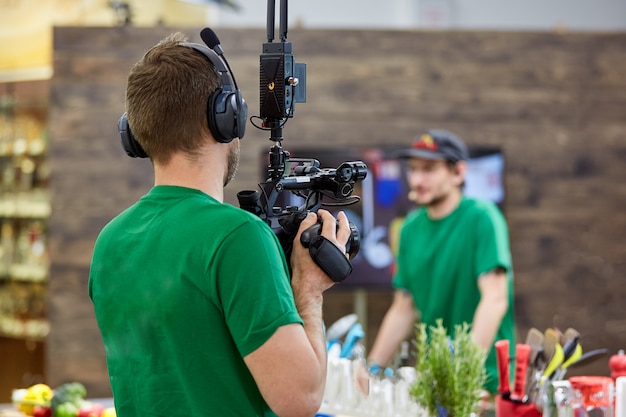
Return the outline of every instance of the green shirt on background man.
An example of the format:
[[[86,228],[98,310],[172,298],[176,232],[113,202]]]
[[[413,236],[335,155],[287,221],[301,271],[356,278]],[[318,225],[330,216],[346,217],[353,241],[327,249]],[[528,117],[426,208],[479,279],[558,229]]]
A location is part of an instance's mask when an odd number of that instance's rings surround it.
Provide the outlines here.
[[[393,283],[395,288],[408,291],[412,296],[421,321],[429,326],[435,326],[437,319],[442,318],[445,329],[453,330],[454,326],[465,322],[471,324],[480,298],[480,293],[477,283],[480,275],[500,267],[506,270],[509,296],[508,309],[499,327],[495,340],[508,339],[513,350],[515,333],[513,299],[513,276],[507,226],[499,207],[489,202],[463,197],[457,208],[444,218],[434,220],[429,218],[425,208],[421,208],[409,214],[401,230],[396,274]],[[493,394],[497,391],[498,377],[495,350],[492,346],[486,361],[487,380],[484,388]]]

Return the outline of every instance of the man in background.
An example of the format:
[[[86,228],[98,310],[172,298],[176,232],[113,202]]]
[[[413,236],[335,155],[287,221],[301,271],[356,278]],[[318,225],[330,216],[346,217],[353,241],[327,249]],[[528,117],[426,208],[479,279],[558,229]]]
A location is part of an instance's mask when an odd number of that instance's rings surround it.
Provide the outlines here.
[[[485,365],[487,374],[485,389],[493,394],[497,391],[498,378],[494,344],[497,340],[508,339],[514,347],[513,276],[507,224],[499,208],[490,202],[468,198],[462,194],[467,167],[468,151],[463,141],[452,133],[444,130],[430,130],[416,137],[411,147],[399,153],[398,157],[406,160],[410,199],[421,206],[407,216],[400,234],[396,273],[393,280],[395,291],[393,302],[383,320],[368,358],[368,366],[372,373],[386,365],[403,340],[412,335],[417,320],[434,327],[437,319],[442,319],[445,328],[453,330],[455,325],[469,322],[475,340],[488,354]]]
[[[283,251],[270,227],[255,215],[223,202],[224,187],[233,179],[239,161],[239,134],[224,132],[224,126],[216,125],[216,95],[222,92],[224,76],[216,71],[216,58],[204,45],[188,44],[185,36],[176,32],[152,47],[130,71],[126,95],[127,120],[137,143],[126,149],[142,149],[154,165],[154,188],[105,226],[96,241],[90,270],[89,291],[105,347],[108,370],[118,417],[160,416],[177,417],[200,416],[313,416],[321,405],[326,375],[326,349],[322,321],[322,294],[334,283],[312,260],[308,252],[299,242],[301,231],[323,220],[322,235],[343,251],[350,234],[347,217],[341,212],[336,220],[327,210],[309,214],[302,222],[293,245],[291,278]],[[228,100],[222,104],[246,120],[243,100]]]

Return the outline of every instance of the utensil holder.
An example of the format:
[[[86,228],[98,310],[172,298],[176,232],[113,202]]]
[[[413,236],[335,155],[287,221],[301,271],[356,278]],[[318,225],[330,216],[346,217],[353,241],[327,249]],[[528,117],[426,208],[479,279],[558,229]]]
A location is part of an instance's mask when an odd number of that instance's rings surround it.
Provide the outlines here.
[[[522,403],[514,402],[501,396],[496,396],[496,417],[542,417],[542,414],[533,403],[526,404]]]

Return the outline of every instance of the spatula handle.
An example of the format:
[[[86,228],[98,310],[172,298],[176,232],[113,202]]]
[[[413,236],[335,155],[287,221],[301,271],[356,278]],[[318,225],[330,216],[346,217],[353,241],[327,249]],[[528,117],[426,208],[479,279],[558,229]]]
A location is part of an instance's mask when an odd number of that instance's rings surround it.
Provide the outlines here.
[[[504,339],[496,342],[495,344],[496,352],[496,356],[498,368],[499,384],[498,389],[500,393],[504,396],[510,395],[510,385],[509,368],[510,354],[509,347],[510,349],[510,344],[509,340]]]
[[[514,387],[511,395],[511,399],[517,401],[524,401],[525,394],[526,376],[528,368],[530,356],[531,348],[529,345],[525,344],[516,344],[515,364],[516,362],[515,371]]]

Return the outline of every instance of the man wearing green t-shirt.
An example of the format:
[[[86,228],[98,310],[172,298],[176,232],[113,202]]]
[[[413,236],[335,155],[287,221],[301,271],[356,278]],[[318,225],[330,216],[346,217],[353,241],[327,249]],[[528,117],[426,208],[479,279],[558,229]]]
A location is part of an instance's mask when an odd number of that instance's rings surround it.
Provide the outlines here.
[[[399,153],[398,157],[406,159],[408,183],[410,187],[409,197],[421,207],[407,216],[400,233],[396,273],[392,282],[396,290],[392,304],[384,318],[368,358],[370,366],[374,368],[387,363],[397,348],[413,331],[415,322],[419,320],[429,326],[436,326],[436,319],[442,319],[444,327],[451,329],[464,322],[471,324],[474,340],[488,352],[486,363],[487,378],[485,389],[494,394],[497,390],[497,365],[493,346],[496,340],[508,339],[513,347],[515,330],[513,311],[513,276],[507,225],[499,208],[492,203],[465,197],[462,192],[467,166],[468,152],[465,144],[453,133],[443,130],[430,130],[416,138],[411,147]]]
[[[89,291],[104,344],[111,387],[118,417],[279,416],[313,416],[321,405],[326,375],[326,349],[322,320],[322,294],[334,283],[313,261],[299,239],[301,231],[322,220],[322,236],[344,252],[350,233],[347,217],[341,212],[336,219],[327,211],[311,212],[302,222],[294,241],[291,259],[292,275],[279,242],[269,226],[255,215],[223,202],[224,188],[234,176],[239,158],[239,142],[246,120],[245,102],[233,88],[220,57],[203,45],[186,43],[186,36],[176,32],[152,47],[130,71],[126,94],[126,113],[120,121],[121,140],[128,155],[149,157],[154,167],[154,188],[105,226],[96,240],[90,271]]]

